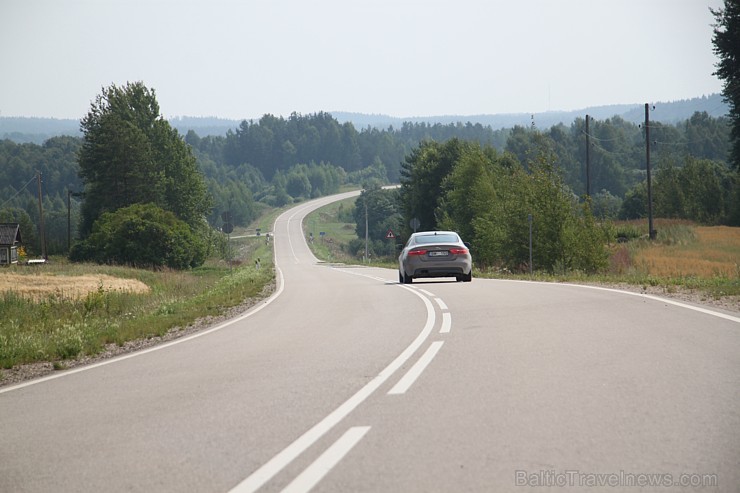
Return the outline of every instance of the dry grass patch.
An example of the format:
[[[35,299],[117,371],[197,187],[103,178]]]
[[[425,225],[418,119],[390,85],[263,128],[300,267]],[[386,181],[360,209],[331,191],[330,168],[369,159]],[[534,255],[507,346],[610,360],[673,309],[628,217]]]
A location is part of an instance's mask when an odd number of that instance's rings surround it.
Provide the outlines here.
[[[75,276],[41,274],[23,275],[8,272],[0,274],[0,292],[13,292],[19,296],[37,301],[41,301],[50,297],[55,297],[72,300],[85,298],[89,293],[99,291],[137,293],[146,293],[150,291],[150,287],[138,280],[119,278],[104,274],[90,274]]]
[[[637,252],[635,256],[635,264],[642,267],[648,273],[655,276],[682,277],[693,276],[703,278],[710,278],[719,276],[731,279],[737,278],[740,272],[740,228],[722,227],[696,227],[694,231],[695,237],[694,241],[681,242],[674,244],[654,244]]]

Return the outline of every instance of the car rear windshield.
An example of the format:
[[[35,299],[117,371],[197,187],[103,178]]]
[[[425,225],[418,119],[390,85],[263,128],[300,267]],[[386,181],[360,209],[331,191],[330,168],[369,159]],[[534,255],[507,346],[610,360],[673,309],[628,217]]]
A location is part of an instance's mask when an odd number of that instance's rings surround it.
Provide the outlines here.
[[[440,234],[436,235],[424,235],[415,237],[415,242],[419,244],[442,243],[457,243],[459,240],[457,234]]]

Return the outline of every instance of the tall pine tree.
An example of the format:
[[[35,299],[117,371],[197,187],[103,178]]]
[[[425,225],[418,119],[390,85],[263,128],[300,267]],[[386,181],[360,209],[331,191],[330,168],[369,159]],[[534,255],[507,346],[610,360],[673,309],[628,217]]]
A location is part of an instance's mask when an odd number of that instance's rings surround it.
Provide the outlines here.
[[[211,202],[206,186],[190,148],[160,114],[154,90],[147,89],[141,81],[118,87],[114,84],[104,89],[91,105],[90,111],[80,123],[84,137],[79,156],[79,170],[85,188],[80,232],[83,239],[91,232],[93,224],[102,214],[135,204],[152,203],[171,212],[195,229],[209,211]]]
[[[723,96],[729,107],[731,149],[729,161],[736,171],[736,178],[740,181],[740,0],[725,0],[724,9],[712,10],[717,23],[714,27],[713,45],[715,53],[720,59],[717,65],[717,70],[714,74],[724,81]],[[729,223],[733,225],[740,225],[740,187],[736,187],[734,197],[734,203],[729,214]]]
[[[732,145],[730,162],[735,169],[740,171],[740,0],[725,0],[723,9],[711,10],[717,22],[714,27],[714,34],[713,38],[714,52],[719,58],[715,74],[724,81],[723,96],[729,107],[729,115],[732,128],[731,135]]]

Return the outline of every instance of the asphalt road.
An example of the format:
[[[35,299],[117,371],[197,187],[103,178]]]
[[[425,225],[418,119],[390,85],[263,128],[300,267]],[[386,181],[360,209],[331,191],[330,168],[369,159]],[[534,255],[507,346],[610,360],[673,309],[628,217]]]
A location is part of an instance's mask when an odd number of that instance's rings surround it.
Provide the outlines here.
[[[400,286],[396,270],[325,265],[316,262],[305,244],[300,223],[307,212],[331,199],[319,199],[282,214],[275,223],[274,234],[279,281],[275,296],[240,317],[191,338],[84,369],[57,373],[54,377],[0,389],[0,492],[170,491],[175,492],[320,491],[332,492],[589,491],[740,491],[740,317],[643,295],[568,285],[476,279],[471,283],[432,281]]]

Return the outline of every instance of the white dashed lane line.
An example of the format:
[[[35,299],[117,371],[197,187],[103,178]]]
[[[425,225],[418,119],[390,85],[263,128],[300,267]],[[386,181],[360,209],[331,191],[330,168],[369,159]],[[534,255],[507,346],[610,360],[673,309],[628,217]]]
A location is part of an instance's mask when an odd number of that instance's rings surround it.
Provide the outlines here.
[[[284,493],[305,493],[309,491],[321,481],[354,447],[365,435],[370,430],[371,426],[360,426],[351,428],[346,432],[308,467],[289,484],[286,488],[281,491]]]
[[[429,299],[421,294],[416,290],[403,286],[423,301],[426,311],[426,323],[414,341],[383,370],[374,378],[336,409],[252,473],[230,491],[234,493],[241,493],[254,492],[259,489],[338,424],[360,405],[408,361],[413,355],[425,342],[434,328],[436,319],[434,307]],[[360,275],[345,269],[343,272]]]
[[[401,287],[419,296],[426,306],[427,316],[426,324],[415,340],[389,365],[351,398],[254,472],[232,490],[232,492],[252,492],[259,489],[354,410],[399,369],[416,352],[429,336],[436,323],[434,306],[431,302],[432,298],[440,309],[442,317],[440,333],[449,333],[451,326],[451,315],[446,304],[437,296],[425,290],[402,285]],[[285,488],[283,492],[301,493],[310,491],[357,445],[370,430],[371,426],[355,426],[348,430]],[[388,395],[405,394],[432,361],[443,345],[444,341],[433,341],[424,353],[388,392]],[[387,283],[387,279],[341,269],[344,272]]]
[[[404,394],[418,378],[424,370],[431,362],[444,343],[443,341],[434,341],[422,356],[398,382],[388,393],[388,395]]]
[[[448,308],[447,306],[441,298],[437,297],[434,297],[436,303],[437,303],[441,310],[445,311],[449,309]]]
[[[439,332],[442,333],[449,333],[451,329],[451,314],[448,312],[443,312],[442,315],[442,322],[441,327]]]

